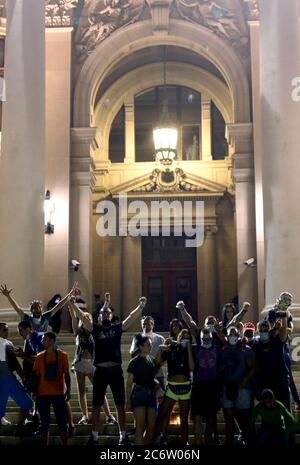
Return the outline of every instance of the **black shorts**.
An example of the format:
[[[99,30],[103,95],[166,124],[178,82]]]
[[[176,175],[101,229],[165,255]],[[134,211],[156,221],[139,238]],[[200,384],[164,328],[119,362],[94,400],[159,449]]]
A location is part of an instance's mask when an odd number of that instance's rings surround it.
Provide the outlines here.
[[[151,389],[143,386],[137,385],[135,385],[132,392],[131,399],[132,409],[138,408],[140,407],[151,408],[156,409],[157,403],[154,389]]]
[[[119,364],[118,366],[108,367],[97,367],[93,379],[93,406],[98,407],[103,405],[104,401],[105,394],[108,386],[110,386],[114,399],[115,405],[125,405],[125,389],[123,373],[122,367]]]
[[[215,415],[220,408],[220,394],[219,383],[214,380],[212,381],[208,381],[194,382],[192,389],[191,406],[191,417],[200,416],[205,417]]]

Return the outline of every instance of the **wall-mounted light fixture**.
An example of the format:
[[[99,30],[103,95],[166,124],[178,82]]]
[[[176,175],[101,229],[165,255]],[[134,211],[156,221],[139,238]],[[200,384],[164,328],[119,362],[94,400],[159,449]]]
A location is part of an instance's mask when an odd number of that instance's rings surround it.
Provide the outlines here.
[[[44,203],[45,224],[45,234],[53,234],[54,232],[54,224],[52,224],[52,215],[54,211],[54,204],[52,200],[51,199],[50,190],[47,190],[45,194]]]

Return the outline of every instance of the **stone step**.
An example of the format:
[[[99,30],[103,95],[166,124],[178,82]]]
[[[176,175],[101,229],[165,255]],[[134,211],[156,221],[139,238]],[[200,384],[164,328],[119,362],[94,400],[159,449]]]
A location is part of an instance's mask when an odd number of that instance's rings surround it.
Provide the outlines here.
[[[92,425],[81,425],[75,424],[75,428],[74,435],[79,436],[84,436],[88,437],[91,433],[92,429]],[[119,430],[118,425],[104,425],[103,431],[100,436],[119,436]],[[9,436],[14,436],[16,431],[16,425],[8,425],[10,426],[0,427],[0,436],[6,437]],[[174,435],[179,434],[179,424],[172,424],[168,426],[168,435]],[[59,436],[59,431],[57,426],[55,423],[51,423],[50,430],[50,434],[53,436]],[[126,431],[130,434],[134,434],[134,422],[126,422]],[[225,422],[218,422],[218,434],[225,434]],[[192,435],[194,434],[194,426],[191,421],[189,424],[189,434]],[[259,426],[260,422],[255,425]]]
[[[0,445],[14,446],[27,445],[40,445],[40,437],[33,437],[19,438],[15,436],[0,436]],[[118,444],[119,437],[117,435],[113,436],[108,435],[106,436],[100,436],[99,446],[113,446]],[[70,438],[68,442],[69,446],[84,445],[89,437],[87,436],[76,436],[71,438]],[[174,446],[178,445],[179,436],[175,435],[168,436],[168,446]],[[61,441],[59,436],[50,436],[50,445],[61,445]],[[189,435],[188,441],[190,445],[194,444],[194,435]],[[224,445],[225,443],[225,436],[220,434],[219,439],[221,444]],[[300,436],[298,433],[296,436],[296,445],[300,445]],[[133,443],[134,440],[134,435],[128,436]]]

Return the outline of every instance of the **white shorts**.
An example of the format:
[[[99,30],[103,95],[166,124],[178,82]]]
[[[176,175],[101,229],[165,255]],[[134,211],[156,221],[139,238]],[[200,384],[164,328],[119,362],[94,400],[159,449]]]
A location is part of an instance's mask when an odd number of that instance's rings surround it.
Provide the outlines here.
[[[74,366],[75,371],[85,374],[94,374],[95,368],[91,359],[81,359],[81,360],[75,363]]]

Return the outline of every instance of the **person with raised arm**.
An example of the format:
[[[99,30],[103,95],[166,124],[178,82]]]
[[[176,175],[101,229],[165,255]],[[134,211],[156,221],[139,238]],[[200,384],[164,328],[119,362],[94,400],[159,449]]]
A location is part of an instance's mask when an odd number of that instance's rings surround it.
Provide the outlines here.
[[[30,309],[31,315],[24,312],[20,306],[15,300],[12,296],[13,288],[8,288],[6,284],[0,285],[0,291],[8,300],[11,305],[19,316],[21,321],[28,320],[31,324],[33,330],[39,332],[43,332],[47,331],[49,323],[50,318],[52,317],[67,303],[74,291],[74,286],[71,290],[66,296],[51,309],[43,312],[42,306],[42,302],[39,300],[33,300],[30,305]]]
[[[157,421],[153,441],[154,442],[162,430],[164,434],[160,439],[160,445],[167,446],[166,427],[169,423],[171,414],[175,403],[178,402],[180,411],[180,445],[185,447],[188,443],[188,418],[190,406],[191,394],[192,389],[191,374],[194,370],[194,362],[191,343],[191,336],[189,330],[185,328],[180,331],[175,341],[173,338],[166,338],[165,344],[161,345],[158,352],[155,360],[157,365],[161,366],[167,361],[168,373],[168,382],[164,398]]]
[[[126,423],[125,404],[125,386],[122,368],[121,345],[121,337],[123,332],[128,330],[135,321],[140,318],[147,301],[146,297],[141,297],[137,306],[122,323],[112,324],[113,314],[110,307],[110,293],[105,293],[105,301],[96,324],[91,321],[79,308],[71,298],[70,304],[76,315],[82,322],[85,328],[92,333],[95,344],[95,351],[94,364],[96,368],[93,380],[93,399],[92,422],[92,432],[87,445],[97,445],[99,437],[99,430],[101,426],[101,421],[100,412],[103,405],[107,387],[110,386],[112,392],[118,415],[118,419],[120,435],[119,445],[126,445],[129,443],[125,427]]]
[[[72,366],[72,368],[75,372],[77,384],[78,396],[79,403],[82,413],[82,417],[77,424],[88,424],[89,420],[86,393],[86,378],[88,378],[93,385],[93,377],[95,369],[93,364],[94,350],[94,340],[92,334],[83,325],[82,321],[78,320],[73,308],[69,308],[72,324],[73,332],[76,338],[76,348],[74,360]],[[117,424],[117,422],[110,411],[107,399],[105,397],[103,406],[106,418],[106,424]],[[85,315],[92,320],[92,316],[90,312],[85,312]]]
[[[188,312],[183,301],[178,301],[176,307],[180,311],[182,319],[190,331],[191,335],[196,339],[192,342],[199,342],[200,331],[201,331],[197,324],[194,321],[192,317]],[[221,344],[224,344],[226,341],[225,337],[222,332],[220,324],[218,318],[217,320],[214,316],[210,316],[206,318],[206,322],[210,328],[214,335],[214,338],[217,337]],[[208,324],[210,321],[210,325]]]

